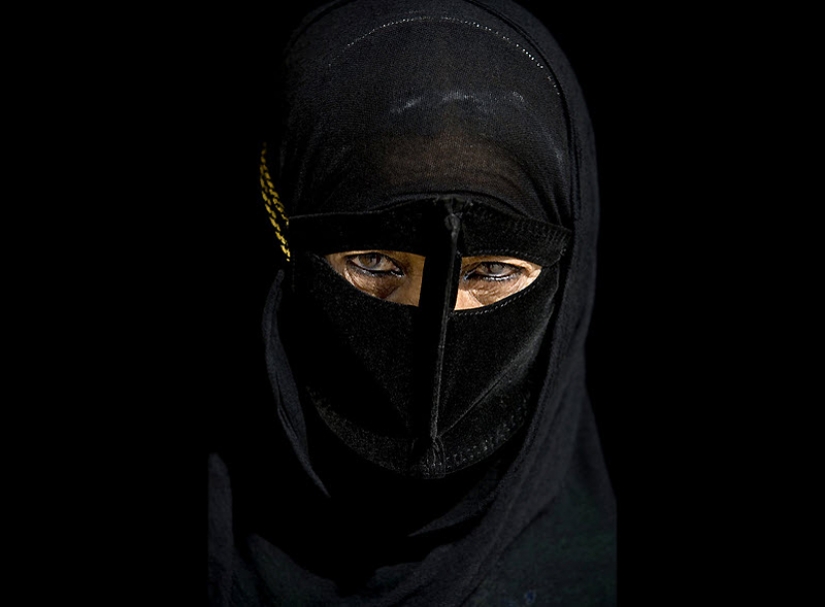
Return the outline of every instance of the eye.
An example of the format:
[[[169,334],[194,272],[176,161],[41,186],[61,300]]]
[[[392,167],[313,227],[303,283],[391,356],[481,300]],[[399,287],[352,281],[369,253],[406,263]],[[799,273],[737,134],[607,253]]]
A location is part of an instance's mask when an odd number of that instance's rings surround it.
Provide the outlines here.
[[[456,305],[457,310],[480,307],[490,305],[518,292],[530,285],[538,276],[542,269],[538,264],[525,260],[512,257],[490,255],[486,256],[465,257],[462,261],[461,280]]]
[[[354,250],[329,254],[325,256],[331,267],[354,287],[369,295],[388,301],[409,305],[418,305],[424,261],[422,256],[406,252],[377,250]]]
[[[393,259],[383,254],[376,252],[366,252],[347,256],[346,259],[347,264],[362,272],[374,275],[384,275],[403,276],[404,272]]]
[[[464,273],[464,280],[478,280],[499,281],[510,280],[521,276],[524,272],[524,268],[510,264],[496,261],[480,262]]]

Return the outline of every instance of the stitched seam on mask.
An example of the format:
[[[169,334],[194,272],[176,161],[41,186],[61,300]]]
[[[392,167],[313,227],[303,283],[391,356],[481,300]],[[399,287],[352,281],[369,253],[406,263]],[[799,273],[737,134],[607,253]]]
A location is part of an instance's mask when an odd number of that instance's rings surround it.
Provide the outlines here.
[[[519,217],[509,218],[517,224],[516,231],[522,231],[539,234],[569,234],[570,232],[566,227],[548,223],[544,225],[536,225],[529,220]],[[499,219],[499,213],[483,207],[476,207],[473,212],[475,216],[483,220],[488,219],[497,223]]]
[[[473,21],[444,16],[421,16],[419,17],[398,19],[388,22],[377,27],[358,37],[345,46],[343,50],[333,57],[328,64],[330,68],[334,62],[349,49],[368,37],[381,30],[394,26],[406,23],[433,21],[462,24],[487,32],[497,37],[506,43],[515,47],[523,54],[531,60],[536,67],[543,70],[547,69],[539,60],[524,47],[498,31]],[[552,71],[548,70],[550,73],[546,78],[550,83],[557,95],[561,97],[561,94],[555,81]]]
[[[549,238],[559,238],[565,235],[564,234],[554,230],[546,230],[537,228],[533,228],[525,226],[511,226],[510,232],[517,234]]]
[[[477,444],[458,453],[452,455],[446,458],[454,463],[445,465],[445,471],[450,471],[465,462],[481,449],[483,453],[489,450],[493,450],[500,446],[510,438],[510,431],[524,421],[524,412],[526,408],[526,401],[519,406],[519,407],[511,416],[508,420],[499,425],[494,432],[492,440],[489,436],[483,439]]]
[[[516,234],[532,236],[557,240],[567,237],[567,234],[552,230],[546,230],[534,229],[524,226],[514,226],[509,231]]]
[[[470,415],[480,407],[483,406],[484,401],[494,392],[498,390],[501,385],[507,381],[506,375],[511,369],[511,365],[502,369],[503,374],[485,391],[463,413],[448,426],[442,429],[443,436],[450,433],[455,428],[469,415]]]

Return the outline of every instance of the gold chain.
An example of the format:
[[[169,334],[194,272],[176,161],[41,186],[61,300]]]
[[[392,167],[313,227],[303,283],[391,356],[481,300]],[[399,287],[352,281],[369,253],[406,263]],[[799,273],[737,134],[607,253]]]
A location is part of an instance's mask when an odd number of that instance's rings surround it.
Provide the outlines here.
[[[287,261],[290,261],[290,253],[285,233],[289,223],[284,207],[274,187],[266,162],[266,143],[264,143],[262,148],[260,164],[260,176],[261,192],[270,221],[275,229],[277,239]]]

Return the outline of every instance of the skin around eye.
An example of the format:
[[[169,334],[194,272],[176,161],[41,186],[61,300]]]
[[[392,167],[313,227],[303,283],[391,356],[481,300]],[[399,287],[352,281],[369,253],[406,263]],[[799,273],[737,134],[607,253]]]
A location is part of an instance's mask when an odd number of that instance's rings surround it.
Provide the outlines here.
[[[348,256],[346,260],[347,264],[357,270],[362,271],[368,275],[385,275],[402,276],[403,272],[396,261],[392,258],[386,255],[376,252],[369,252]]]
[[[324,257],[336,271],[355,287],[368,294],[387,301],[409,305],[419,304],[425,257],[405,252],[382,250],[364,250],[329,254]],[[541,272],[541,266],[525,260],[504,256],[463,257],[456,304],[456,310],[476,308],[492,304],[518,292],[533,282]]]
[[[461,275],[456,305],[456,309],[471,309],[493,304],[522,290],[531,284],[540,274],[542,266],[525,260],[503,256],[463,257]]]
[[[496,281],[511,280],[517,278],[523,274],[524,268],[519,265],[515,265],[496,261],[484,261],[473,265],[466,262],[463,266],[464,280],[492,280]]]
[[[350,251],[325,255],[326,259],[335,270],[354,286],[365,293],[384,300],[409,305],[418,305],[423,274],[424,260],[423,256],[405,252],[380,250],[376,251]]]

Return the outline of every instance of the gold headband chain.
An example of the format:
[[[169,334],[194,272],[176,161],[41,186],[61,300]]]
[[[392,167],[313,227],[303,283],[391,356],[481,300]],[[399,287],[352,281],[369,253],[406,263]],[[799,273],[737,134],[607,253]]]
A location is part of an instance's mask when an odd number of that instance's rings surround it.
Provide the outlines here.
[[[270,221],[275,229],[276,234],[280,247],[286,258],[288,263],[290,260],[290,253],[285,233],[289,223],[284,207],[275,189],[269,173],[266,161],[266,143],[264,143],[262,148],[260,166],[260,176],[261,192]]]

